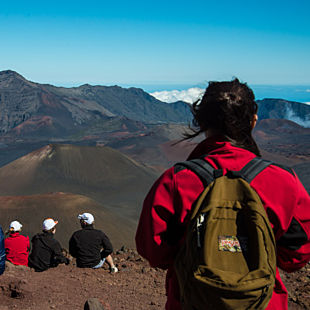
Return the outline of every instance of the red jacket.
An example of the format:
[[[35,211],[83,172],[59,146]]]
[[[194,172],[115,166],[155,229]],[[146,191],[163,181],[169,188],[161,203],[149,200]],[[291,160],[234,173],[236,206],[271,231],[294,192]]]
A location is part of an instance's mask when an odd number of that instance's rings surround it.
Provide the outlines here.
[[[172,167],[165,172],[155,183],[145,199],[136,235],[136,244],[138,252],[149,261],[151,266],[168,269],[166,281],[167,302],[166,310],[177,310],[181,309],[179,301],[179,291],[177,279],[173,268],[174,258],[182,241],[191,207],[203,190],[203,186],[198,176],[188,169],[177,171]],[[264,170],[250,183],[259,195],[265,208],[274,231],[277,242],[277,266],[286,271],[291,272],[301,268],[310,260],[310,197],[294,173],[276,165],[271,165]],[[235,147],[228,142],[219,141],[214,137],[205,140],[198,145],[188,159],[198,158],[208,153],[207,160],[216,169],[222,168],[225,174],[227,170],[239,171],[251,160],[256,156],[247,150]],[[287,310],[287,292],[277,269],[276,282],[273,295],[266,309]],[[171,236],[171,230],[178,238],[179,242],[171,242],[176,236]]]
[[[9,237],[5,239],[5,243],[6,259],[16,265],[23,265],[28,266],[28,258],[30,247],[30,243],[29,238],[19,234],[19,232],[14,232],[16,233],[11,233]]]

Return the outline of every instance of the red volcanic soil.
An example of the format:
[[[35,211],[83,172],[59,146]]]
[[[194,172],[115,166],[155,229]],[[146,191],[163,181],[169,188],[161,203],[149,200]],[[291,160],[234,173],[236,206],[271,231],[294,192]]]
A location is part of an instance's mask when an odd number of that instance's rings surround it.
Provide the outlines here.
[[[53,121],[52,117],[48,116],[34,116],[17,126],[12,130],[15,134],[19,135],[24,131],[25,131],[29,132],[38,130],[41,128],[51,127],[53,125]]]
[[[179,142],[178,140],[173,141],[169,141],[160,145],[161,149],[169,162],[172,164],[179,161],[184,161],[190,154],[197,145],[197,144],[201,139],[197,140],[192,141],[191,140]]]
[[[126,137],[131,135],[130,132],[126,131],[119,131],[117,132],[112,133],[111,132],[110,137],[115,138]]]
[[[134,309],[139,310],[147,310],[164,309],[166,299],[165,292],[165,272],[159,269],[150,268],[147,262],[138,255],[135,250],[123,249],[112,255],[119,269],[119,273],[110,274],[106,266],[100,270],[86,269],[80,269],[76,267],[74,261],[68,266],[62,265],[41,273],[37,273],[27,267],[15,266],[10,264],[0,279],[0,310],[17,309],[31,310],[52,309],[78,310],[83,308],[85,301],[90,298],[98,298],[106,310]],[[289,294],[289,310],[310,309],[310,283],[309,278],[310,264],[298,272],[290,274],[283,273],[282,277],[287,287]]]
[[[118,265],[119,273],[114,274],[110,274],[106,266],[98,270],[77,268],[74,263],[67,266],[61,265],[56,268],[45,271],[41,273],[37,273],[26,267],[16,266],[10,265],[0,278],[0,310],[9,309],[37,310],[48,309],[60,309],[73,310],[82,309],[86,300],[90,298],[98,298],[102,303],[105,310],[133,309],[150,310],[163,309],[165,302],[165,271],[150,268],[146,262],[132,250],[125,250],[113,255],[115,263]]]
[[[60,104],[56,101],[54,96],[48,93],[42,93],[41,97],[43,104],[50,107],[55,108],[55,109],[60,107]]]

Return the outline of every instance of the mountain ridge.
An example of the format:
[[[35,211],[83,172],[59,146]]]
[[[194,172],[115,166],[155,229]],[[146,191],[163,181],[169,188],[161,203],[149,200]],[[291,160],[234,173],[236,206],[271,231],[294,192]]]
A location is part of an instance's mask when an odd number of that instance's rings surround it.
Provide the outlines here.
[[[190,110],[188,105],[183,102],[179,102],[171,105],[158,100],[141,89],[132,87],[127,89],[117,86],[93,86],[86,84],[76,87],[70,88],[58,87],[48,84],[40,84],[29,81],[15,71],[10,70],[0,71],[0,133],[5,134],[9,132],[14,128],[26,122],[39,122],[45,117],[49,117],[50,136],[60,136],[65,134],[74,132],[79,126],[91,123],[92,121],[100,119],[105,120],[112,117],[121,116],[134,120],[149,123],[172,122],[187,122],[190,117]]]
[[[300,102],[290,101],[284,99],[266,98],[265,99],[256,101],[259,107],[258,112],[258,116],[260,120],[267,119],[287,119],[295,122],[305,127],[310,127],[310,105],[305,104]]]

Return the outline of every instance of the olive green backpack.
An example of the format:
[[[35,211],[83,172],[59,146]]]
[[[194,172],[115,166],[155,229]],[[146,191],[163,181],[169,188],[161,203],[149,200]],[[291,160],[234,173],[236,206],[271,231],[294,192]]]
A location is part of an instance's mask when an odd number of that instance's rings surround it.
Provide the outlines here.
[[[194,205],[184,242],[176,258],[174,267],[178,278],[180,290],[182,307],[187,310],[224,309],[265,309],[272,295],[275,282],[276,268],[276,260],[275,239],[266,212],[258,195],[249,184],[260,172],[272,163],[257,157],[252,160],[240,171],[229,171],[224,175],[222,169],[216,170],[202,158],[176,164],[191,170],[197,174],[206,187]]]

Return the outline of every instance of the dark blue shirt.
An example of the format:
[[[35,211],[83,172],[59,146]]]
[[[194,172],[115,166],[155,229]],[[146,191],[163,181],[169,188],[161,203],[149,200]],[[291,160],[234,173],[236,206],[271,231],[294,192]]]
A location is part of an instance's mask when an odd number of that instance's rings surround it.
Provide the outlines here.
[[[5,268],[5,251],[4,240],[4,236],[3,231],[1,225],[0,228],[0,275],[4,272]]]

